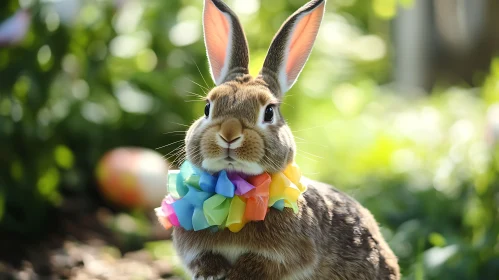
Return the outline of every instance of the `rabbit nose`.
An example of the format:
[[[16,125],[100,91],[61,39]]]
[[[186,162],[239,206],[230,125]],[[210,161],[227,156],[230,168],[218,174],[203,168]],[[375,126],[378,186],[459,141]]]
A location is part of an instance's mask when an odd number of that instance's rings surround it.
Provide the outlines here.
[[[241,136],[239,136],[231,140],[229,140],[225,138],[224,137],[223,135],[219,134],[223,141],[224,141],[228,144],[231,144],[235,142],[241,138]]]
[[[238,119],[232,118],[223,122],[220,129],[219,133],[218,133],[221,139],[228,144],[231,144],[235,142],[241,138],[242,134],[242,127],[241,123]]]

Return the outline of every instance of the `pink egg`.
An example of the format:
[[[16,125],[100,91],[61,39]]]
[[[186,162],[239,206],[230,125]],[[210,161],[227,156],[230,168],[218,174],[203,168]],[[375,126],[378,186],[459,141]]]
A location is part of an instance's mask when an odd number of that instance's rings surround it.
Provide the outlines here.
[[[166,187],[168,167],[167,163],[160,154],[152,150],[142,148],[128,147],[124,147],[114,149],[106,153],[99,162],[96,169],[96,173],[100,191],[104,198],[114,204],[128,208],[138,208],[151,209],[159,206],[166,193]]]

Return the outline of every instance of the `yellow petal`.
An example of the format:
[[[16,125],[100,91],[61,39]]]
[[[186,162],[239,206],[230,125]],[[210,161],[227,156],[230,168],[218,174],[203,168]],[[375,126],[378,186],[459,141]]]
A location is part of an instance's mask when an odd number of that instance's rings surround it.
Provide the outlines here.
[[[294,161],[292,164],[288,165],[284,172],[283,172],[286,177],[294,183],[296,184],[299,183],[299,182],[301,178],[301,174],[300,170],[298,166]]]
[[[239,224],[243,222],[243,217],[245,212],[246,204],[244,200],[239,196],[236,195],[232,200],[230,205],[229,212],[226,223],[226,227],[227,226],[230,228],[231,225],[235,224]]]

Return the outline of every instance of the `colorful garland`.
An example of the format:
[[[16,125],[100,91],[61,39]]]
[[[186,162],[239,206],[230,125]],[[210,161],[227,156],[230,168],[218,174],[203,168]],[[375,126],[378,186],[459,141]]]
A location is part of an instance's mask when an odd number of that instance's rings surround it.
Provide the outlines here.
[[[168,190],[169,194],[162,202],[162,206],[155,209],[159,220],[166,229],[172,226],[181,227],[187,230],[201,230],[209,228],[215,230],[226,228],[233,232],[238,232],[250,221],[263,221],[269,208],[273,207],[282,211],[286,207],[291,207],[296,214],[298,210],[297,199],[307,189],[300,181],[301,174],[298,167],[295,163],[288,165],[284,172],[272,174],[265,173],[255,176],[248,176],[237,173],[229,173],[222,171],[216,174],[209,174],[198,169],[188,161],[182,164],[180,170],[169,171],[168,178]]]

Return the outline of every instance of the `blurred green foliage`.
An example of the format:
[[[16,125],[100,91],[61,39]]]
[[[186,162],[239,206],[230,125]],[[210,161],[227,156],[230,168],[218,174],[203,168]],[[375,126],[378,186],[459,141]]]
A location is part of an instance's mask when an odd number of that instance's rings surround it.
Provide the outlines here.
[[[486,115],[499,101],[499,59],[491,62],[491,71],[482,88],[474,89],[457,87],[436,89],[429,96],[406,96],[382,85],[390,80],[392,54],[389,19],[395,15],[397,2],[409,8],[411,1],[381,0],[338,0],[328,2],[328,9],[313,53],[298,82],[288,94],[283,111],[296,135],[299,149],[297,161],[307,176],[330,183],[351,194],[371,210],[382,227],[383,233],[398,257],[405,279],[492,279],[499,274],[499,148],[499,130]],[[154,0],[76,1],[26,1],[8,0],[0,3],[0,20],[9,17],[22,5],[30,5],[33,18],[32,25],[22,45],[0,49],[0,216],[2,229],[36,237],[50,220],[49,209],[62,205],[65,194],[87,195],[94,187],[94,167],[103,153],[117,146],[140,146],[152,149],[183,138],[183,133],[167,133],[181,130],[202,113],[203,102],[189,102],[213,86],[207,68],[201,25],[202,0],[167,1]],[[302,0],[235,0],[226,2],[239,14],[249,40],[251,51],[251,73],[257,73],[274,34],[286,17],[303,4]],[[150,250],[168,250],[157,244],[149,244]],[[176,147],[171,146],[160,150],[164,155]]]

